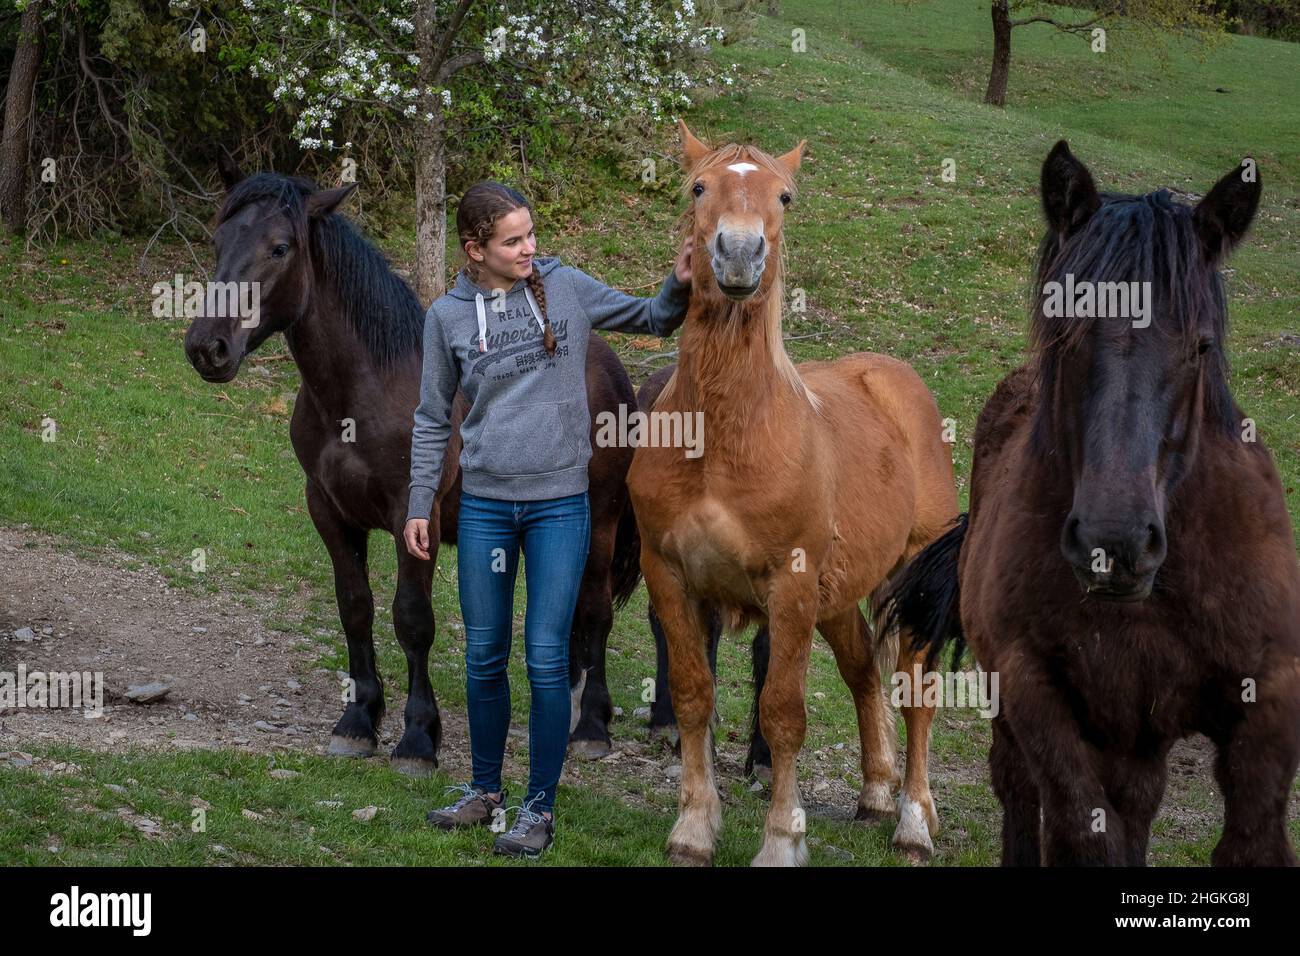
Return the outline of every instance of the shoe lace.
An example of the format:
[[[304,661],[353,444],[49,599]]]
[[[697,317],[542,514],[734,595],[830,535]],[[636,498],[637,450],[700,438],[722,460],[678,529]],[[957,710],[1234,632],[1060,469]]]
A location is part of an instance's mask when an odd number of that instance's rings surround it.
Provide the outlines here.
[[[447,809],[446,812],[451,813],[457,812],[475,799],[484,795],[470,784],[458,784],[446,788],[446,792],[461,792],[463,796]]]
[[[545,796],[544,790],[530,800],[526,801],[523,805],[510,807],[506,810],[518,810],[519,814],[514,824],[507,835],[513,837],[524,835],[532,827],[546,819],[540,814],[532,810],[532,805]]]

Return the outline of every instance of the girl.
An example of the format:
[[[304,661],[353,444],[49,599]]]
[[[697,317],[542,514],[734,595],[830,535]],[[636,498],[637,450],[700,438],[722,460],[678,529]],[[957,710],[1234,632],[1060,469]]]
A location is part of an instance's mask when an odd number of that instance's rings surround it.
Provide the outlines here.
[[[429,307],[425,323],[421,400],[414,417],[406,546],[415,557],[429,559],[429,517],[440,480],[453,396],[459,386],[471,404],[463,422],[462,485],[458,531],[459,596],[466,636],[466,675],[473,778],[453,804],[430,812],[429,821],[445,829],[487,823],[506,800],[500,774],[511,712],[507,673],[517,564],[523,546],[527,594],[524,641],[530,689],[530,775],[527,793],[512,827],[495,840],[494,853],[536,856],[553,842],[555,792],[565,757],[570,721],[568,648],[573,614],[589,547],[588,461],[591,456],[584,359],[591,328],[670,336],[684,321],[689,296],[691,239],[684,242],[673,270],[653,299],[626,295],[553,258],[535,259],[536,243],[530,207],[521,193],[495,182],[480,182],[465,192],[457,211],[457,231],[467,260],[452,289]]]

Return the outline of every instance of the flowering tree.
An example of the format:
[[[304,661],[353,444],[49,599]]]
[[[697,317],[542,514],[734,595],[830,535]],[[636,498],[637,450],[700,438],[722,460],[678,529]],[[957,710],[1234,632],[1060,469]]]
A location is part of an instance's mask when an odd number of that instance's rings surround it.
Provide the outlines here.
[[[233,32],[249,40],[225,46],[223,54],[230,66],[270,82],[275,107],[296,113],[293,135],[303,149],[337,151],[343,160],[364,148],[361,138],[385,137],[408,144],[415,161],[417,293],[426,304],[443,292],[445,275],[447,146],[462,132],[486,125],[506,129],[525,116],[543,114],[549,123],[604,124],[633,113],[663,121],[689,103],[687,92],[707,65],[701,54],[722,30],[703,24],[691,0],[323,0],[287,4],[284,0],[240,0],[239,6],[222,12]],[[197,7],[196,0],[170,0],[174,14]]]

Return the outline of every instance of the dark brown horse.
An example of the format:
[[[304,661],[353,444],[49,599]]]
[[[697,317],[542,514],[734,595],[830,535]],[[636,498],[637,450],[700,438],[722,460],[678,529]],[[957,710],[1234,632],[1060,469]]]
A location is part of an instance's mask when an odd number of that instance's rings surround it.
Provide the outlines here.
[[[1098,194],[1088,171],[1060,141],[1042,169],[1042,202],[1048,225],[1038,258],[1032,361],[1003,380],[981,413],[975,434],[970,514],[910,564],[895,592],[899,617],[937,648],[964,635],[984,669],[999,674],[1000,708],[993,722],[990,761],[994,789],[1003,806],[1003,864],[1145,864],[1151,822],[1163,798],[1167,754],[1175,740],[1199,731],[1217,745],[1216,776],[1225,799],[1224,830],[1211,858],[1215,865],[1283,865],[1297,862],[1286,833],[1286,809],[1300,754],[1300,571],[1284,497],[1272,458],[1229,393],[1226,357],[1226,297],[1218,268],[1247,231],[1260,199],[1260,183],[1252,161],[1225,176],[1195,208],[1176,203],[1165,191],[1141,196]],[[1148,283],[1146,305],[1103,317],[1078,314],[1089,286],[1098,310],[1104,283]],[[1071,284],[1078,295],[1071,318],[1052,299]]]
[[[401,542],[408,498],[409,454],[414,409],[419,397],[424,312],[411,289],[393,272],[380,252],[336,209],[354,187],[320,190],[308,181],[265,172],[246,179],[226,161],[221,171],[229,191],[217,218],[215,282],[258,282],[261,312],[255,325],[236,317],[205,315],[193,319],[185,340],[186,355],[205,381],[224,382],[235,377],[244,358],[275,332],[283,332],[302,379],[290,427],[292,445],[307,476],[306,495],[309,513],[331,557],[339,612],[347,640],[353,694],[332,734],[331,754],[367,756],[375,752],[385,707],[372,638],[374,603],[367,573],[368,532],[377,529],[391,534],[396,542],[397,580],[392,622],[409,667],[404,733],[392,754],[393,765],[407,773],[424,774],[436,765],[441,724],[427,665],[435,629],[430,598],[434,562],[413,559]],[[593,435],[590,465],[591,542],[572,631],[570,659],[575,701],[572,740],[575,752],[594,757],[609,751],[612,706],[605,678],[605,646],[612,623],[612,600],[626,600],[638,580],[635,525],[627,503],[625,480],[633,449],[599,446]],[[588,403],[593,415],[636,400],[628,375],[608,344],[594,334],[587,353]],[[460,425],[467,403],[458,393],[440,487],[431,520],[444,543],[455,544],[460,490]]]

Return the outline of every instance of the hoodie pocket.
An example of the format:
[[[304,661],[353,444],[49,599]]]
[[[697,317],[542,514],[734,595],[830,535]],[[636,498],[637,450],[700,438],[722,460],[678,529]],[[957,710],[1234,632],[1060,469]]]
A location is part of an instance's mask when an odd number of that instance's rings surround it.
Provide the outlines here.
[[[567,423],[562,411],[571,417],[573,403],[538,403],[532,404],[493,406],[489,410],[479,436],[470,453],[468,467],[472,470],[487,474],[506,476],[542,475],[577,467],[579,456],[578,444],[571,437],[574,426]]]

